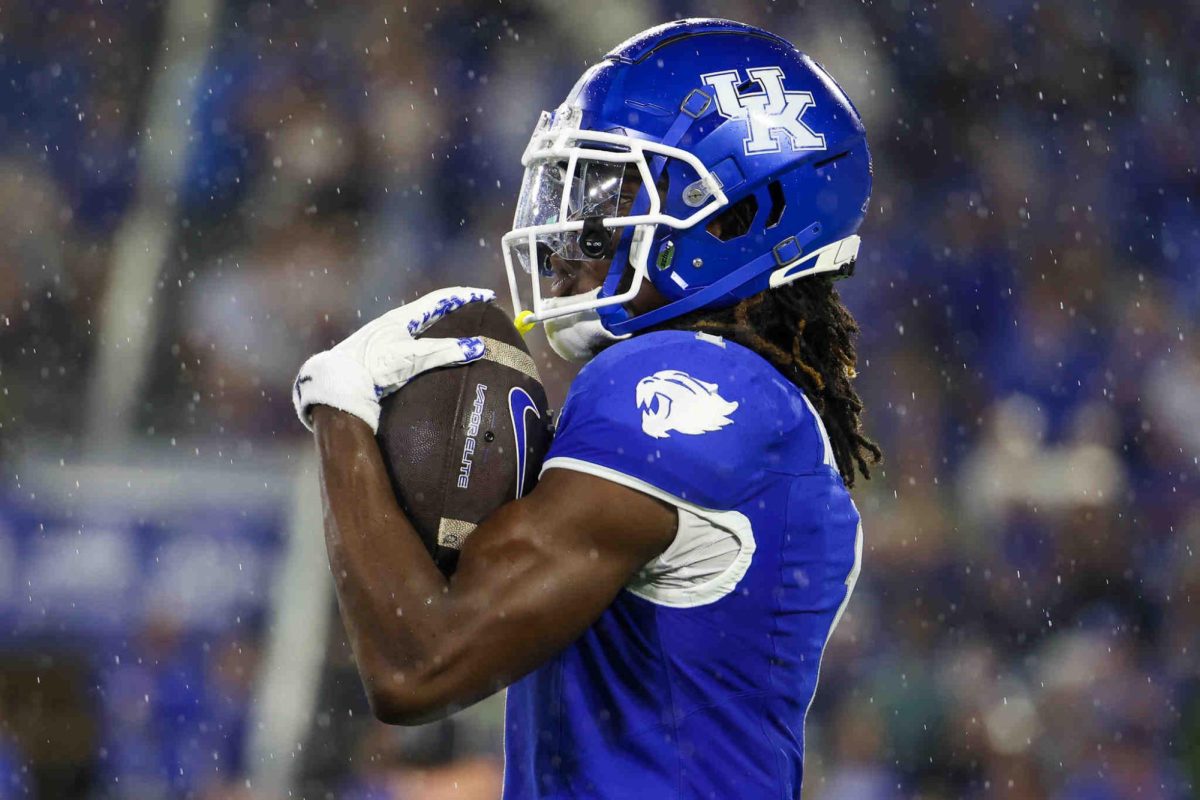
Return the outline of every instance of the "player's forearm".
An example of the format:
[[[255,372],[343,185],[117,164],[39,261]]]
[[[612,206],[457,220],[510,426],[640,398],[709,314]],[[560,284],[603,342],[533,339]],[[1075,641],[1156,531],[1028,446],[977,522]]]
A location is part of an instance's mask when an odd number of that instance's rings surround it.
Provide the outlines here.
[[[478,527],[464,547],[453,580],[447,583],[397,503],[371,428],[352,416],[320,406],[312,416],[320,455],[327,545],[343,616],[376,717],[391,723],[413,724],[433,719],[481,699],[533,669],[581,635],[641,566],[663,551],[674,538],[677,522],[674,509],[661,501],[604,480],[564,470],[552,470],[531,494],[497,509]]]
[[[419,696],[422,675],[438,660],[439,637],[448,633],[447,582],[430,557],[412,526],[398,506],[377,446],[369,427],[350,415],[323,406],[314,409],[313,420],[320,461],[326,543],[341,610],[362,677],[378,717],[404,718],[408,708],[424,702]]]

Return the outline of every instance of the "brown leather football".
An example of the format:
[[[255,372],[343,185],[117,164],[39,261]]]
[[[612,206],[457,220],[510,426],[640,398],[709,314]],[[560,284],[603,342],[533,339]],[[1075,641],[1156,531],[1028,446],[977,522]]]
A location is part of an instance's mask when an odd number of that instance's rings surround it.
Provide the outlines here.
[[[453,312],[429,327],[422,336],[456,338],[482,335],[486,346],[484,357],[465,366],[452,366],[422,374],[382,401],[382,412],[377,436],[398,500],[444,574],[453,573],[464,541],[487,514],[534,488],[551,436],[546,396],[535,363],[510,317],[493,303],[473,303]]]

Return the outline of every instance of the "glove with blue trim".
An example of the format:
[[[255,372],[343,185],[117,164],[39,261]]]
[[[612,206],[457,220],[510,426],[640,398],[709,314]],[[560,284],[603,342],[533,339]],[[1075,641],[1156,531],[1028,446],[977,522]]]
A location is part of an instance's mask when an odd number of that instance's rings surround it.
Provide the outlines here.
[[[302,367],[293,386],[294,407],[302,423],[311,430],[310,409],[315,405],[327,405],[359,417],[377,432],[380,416],[380,401],[421,373],[444,366],[469,363],[483,357],[485,346],[481,338],[415,338],[445,315],[469,303],[494,301],[495,295],[491,290],[465,287],[452,287],[433,292],[378,317],[332,348],[310,357]]]

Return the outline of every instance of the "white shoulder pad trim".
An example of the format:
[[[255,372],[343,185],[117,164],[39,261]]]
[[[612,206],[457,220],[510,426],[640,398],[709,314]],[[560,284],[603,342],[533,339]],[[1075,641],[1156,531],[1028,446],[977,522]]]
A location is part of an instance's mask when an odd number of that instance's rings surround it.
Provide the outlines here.
[[[709,509],[688,502],[639,479],[605,466],[570,457],[556,457],[546,461],[541,469],[563,468],[592,475],[636,490],[667,503],[677,508],[679,521],[675,539],[665,552],[649,562],[626,587],[629,592],[659,605],[680,608],[694,607],[713,603],[732,592],[749,569],[756,546],[751,521],[741,512]]]
[[[823,463],[831,467],[835,470],[839,470],[828,433],[820,416],[815,407],[805,393],[801,392],[804,401],[811,414],[823,443],[824,451]]]

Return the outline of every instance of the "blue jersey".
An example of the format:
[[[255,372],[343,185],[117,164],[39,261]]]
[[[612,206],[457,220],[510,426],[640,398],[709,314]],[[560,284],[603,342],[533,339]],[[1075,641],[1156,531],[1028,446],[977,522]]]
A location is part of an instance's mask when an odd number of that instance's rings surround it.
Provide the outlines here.
[[[839,475],[825,429],[805,395],[756,353],[724,339],[694,332],[667,331],[639,336],[606,349],[582,370],[571,387],[544,469],[571,469],[602,477],[664,500],[677,508],[679,528],[671,547],[643,568],[592,626],[563,652],[509,688],[507,701],[505,799],[532,798],[798,798],[801,790],[804,718],[815,691],[822,652],[857,578],[861,547],[859,516]]]

